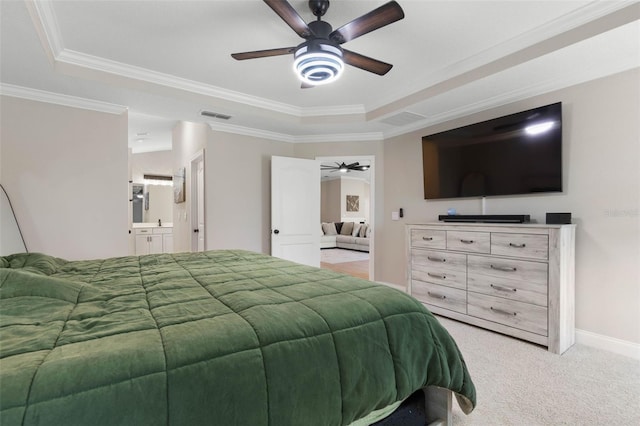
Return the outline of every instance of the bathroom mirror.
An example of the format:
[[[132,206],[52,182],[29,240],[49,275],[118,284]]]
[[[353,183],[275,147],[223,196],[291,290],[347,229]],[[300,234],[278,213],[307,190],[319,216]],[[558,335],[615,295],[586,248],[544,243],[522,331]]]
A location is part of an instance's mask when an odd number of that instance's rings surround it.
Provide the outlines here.
[[[159,220],[163,224],[173,223],[173,185],[160,185],[137,183],[132,183],[132,197],[133,223],[148,223],[157,225]]]

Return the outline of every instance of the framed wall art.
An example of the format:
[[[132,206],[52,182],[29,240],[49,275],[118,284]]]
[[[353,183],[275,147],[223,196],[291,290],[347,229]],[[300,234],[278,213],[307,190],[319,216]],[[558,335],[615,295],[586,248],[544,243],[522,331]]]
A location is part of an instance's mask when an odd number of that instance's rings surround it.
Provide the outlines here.
[[[359,212],[359,196],[357,195],[346,195],[346,211],[349,212]]]

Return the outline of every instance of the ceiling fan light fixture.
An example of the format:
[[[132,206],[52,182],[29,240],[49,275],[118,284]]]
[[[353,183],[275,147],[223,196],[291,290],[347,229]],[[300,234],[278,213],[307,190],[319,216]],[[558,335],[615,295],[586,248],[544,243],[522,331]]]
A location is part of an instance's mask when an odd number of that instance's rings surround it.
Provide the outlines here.
[[[327,84],[336,81],[340,76],[344,69],[344,63],[342,59],[342,50],[326,41],[312,40],[316,43],[306,42],[297,47],[294,56],[293,68],[299,79],[303,82],[313,86]]]

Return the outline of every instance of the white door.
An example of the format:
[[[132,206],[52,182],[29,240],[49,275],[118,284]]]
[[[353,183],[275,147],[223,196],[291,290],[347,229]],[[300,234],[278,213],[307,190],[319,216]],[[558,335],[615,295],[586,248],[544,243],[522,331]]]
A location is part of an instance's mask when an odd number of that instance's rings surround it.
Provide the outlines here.
[[[205,195],[205,181],[204,176],[205,172],[204,159],[204,151],[202,150],[195,155],[191,161],[191,189],[192,199],[190,209],[191,209],[192,239],[191,248],[192,252],[200,252],[205,250]]]
[[[273,256],[312,266],[319,267],[320,263],[320,161],[273,156],[271,163],[271,252]]]

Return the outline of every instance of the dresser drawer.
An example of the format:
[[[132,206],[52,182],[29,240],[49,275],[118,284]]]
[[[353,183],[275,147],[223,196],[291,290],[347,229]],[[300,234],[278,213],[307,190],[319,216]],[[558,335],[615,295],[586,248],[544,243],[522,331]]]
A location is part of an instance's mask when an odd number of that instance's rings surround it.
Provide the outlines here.
[[[473,276],[480,275],[486,275],[513,280],[517,280],[546,285],[548,281],[548,265],[545,263],[504,258],[469,255],[467,261],[468,269],[468,273]]]
[[[447,231],[447,235],[446,237],[448,250],[453,250],[477,253],[490,253],[490,232],[456,231]]]
[[[418,265],[432,267],[440,269],[445,269],[449,270],[462,271],[466,272],[467,267],[465,254],[453,253],[444,251],[424,250],[417,250],[412,250],[412,265]]]
[[[547,308],[525,303],[507,300],[501,298],[473,293],[468,293],[468,300],[467,311],[469,315],[540,335],[547,336]]]
[[[439,230],[425,229],[415,229],[411,231],[411,245],[414,247],[432,248],[439,249],[446,249],[446,231]]]
[[[544,307],[548,306],[548,287],[546,283],[538,283],[530,281],[521,281],[479,274],[469,273],[467,283],[467,291],[474,292],[537,305]]]
[[[491,233],[491,254],[495,255],[510,256],[534,259],[543,260],[548,260],[548,235],[521,234],[511,233]]]
[[[466,290],[467,285],[466,281],[467,277],[466,271],[457,271],[417,265],[412,268],[412,278],[422,281],[456,288]]]
[[[411,293],[413,297],[424,303],[429,304],[461,313],[466,313],[467,303],[467,295],[466,291],[424,282],[417,280],[412,280],[412,288]]]
[[[153,233],[152,228],[136,228],[135,230],[135,234],[138,235],[148,235]]]

